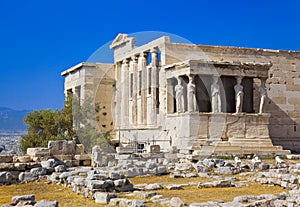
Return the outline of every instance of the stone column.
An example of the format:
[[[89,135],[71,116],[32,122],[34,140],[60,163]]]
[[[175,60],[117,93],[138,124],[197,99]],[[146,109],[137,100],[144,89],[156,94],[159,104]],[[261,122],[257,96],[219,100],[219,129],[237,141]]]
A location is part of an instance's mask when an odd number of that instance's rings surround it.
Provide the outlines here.
[[[139,90],[138,103],[138,124],[145,124],[146,116],[146,109],[147,111],[146,104],[146,91],[147,87],[146,82],[147,84],[146,61],[145,54],[146,53],[142,52],[139,57],[138,60],[138,80],[139,78],[138,85]]]
[[[120,84],[121,90],[121,126],[128,126],[129,122],[128,112],[129,106],[128,101],[129,103],[129,79],[128,75],[129,75],[128,61],[126,59],[124,60],[123,61],[121,67],[121,86]]]
[[[135,125],[137,124],[137,65],[136,56],[132,56],[131,58],[130,67],[130,71],[131,71],[133,75],[132,82],[132,95],[131,100],[132,98],[132,104],[131,108],[132,112],[131,119],[132,124]]]
[[[151,86],[151,113],[151,124],[156,124],[157,120],[157,113],[159,109],[157,108],[158,106],[159,97],[158,84],[158,50],[157,48],[153,48],[151,51],[151,58],[152,56],[151,64],[152,68],[151,73],[151,81],[152,79]]]
[[[261,80],[261,84],[258,90],[259,90],[260,95],[260,99],[259,112],[258,114],[262,114],[263,112],[264,105],[266,100],[266,95],[267,95],[266,91],[265,84],[267,78],[263,77],[261,77],[260,80]]]
[[[194,80],[194,75],[189,75],[189,82],[187,86],[187,94],[188,108],[188,112],[195,112],[197,109],[196,97],[195,93],[196,87],[193,80]]]
[[[152,60],[151,61],[151,65],[153,68],[156,67],[154,68],[158,67],[158,49],[157,48],[153,48],[151,51]]]
[[[115,125],[116,127],[120,127],[121,121],[121,87],[121,63],[119,62],[117,62],[114,67],[115,71],[116,88],[115,97],[115,102],[114,115],[114,119]]]
[[[142,74],[142,97],[143,119],[143,124],[146,125],[147,125],[147,94],[147,64],[146,57],[146,53],[141,53],[142,59],[142,67],[143,65]]]
[[[166,86],[167,92],[166,96],[167,100],[166,106],[168,115],[169,114],[171,114],[175,112],[174,103],[175,97],[174,90],[173,79],[167,79],[167,84]]]

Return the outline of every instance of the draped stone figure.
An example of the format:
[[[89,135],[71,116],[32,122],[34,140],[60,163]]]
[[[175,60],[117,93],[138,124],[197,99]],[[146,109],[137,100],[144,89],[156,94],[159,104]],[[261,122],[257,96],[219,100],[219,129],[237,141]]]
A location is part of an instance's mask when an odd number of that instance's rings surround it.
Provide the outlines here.
[[[211,86],[211,103],[212,113],[217,113],[221,112],[221,103],[220,90],[220,86],[218,84],[218,78],[217,76],[213,76],[213,84]]]
[[[196,87],[194,83],[193,82],[193,77],[191,76],[189,76],[189,82],[187,86],[188,90],[188,110],[189,112],[193,112],[197,110],[196,99],[195,91]]]
[[[243,102],[244,93],[243,90],[243,86],[241,85],[242,79],[242,77],[237,77],[236,80],[237,80],[237,84],[234,87],[235,93],[236,109],[236,113],[240,113],[242,112]]]
[[[175,87],[176,98],[176,102],[177,112],[180,113],[184,112],[184,89],[182,85],[181,84],[181,80],[182,79],[178,78],[177,77],[178,83]]]
[[[263,113],[263,109],[266,98],[266,94],[265,83],[265,79],[261,79],[261,84],[258,90],[259,90],[260,95],[260,99],[259,112],[258,114],[262,114]]]

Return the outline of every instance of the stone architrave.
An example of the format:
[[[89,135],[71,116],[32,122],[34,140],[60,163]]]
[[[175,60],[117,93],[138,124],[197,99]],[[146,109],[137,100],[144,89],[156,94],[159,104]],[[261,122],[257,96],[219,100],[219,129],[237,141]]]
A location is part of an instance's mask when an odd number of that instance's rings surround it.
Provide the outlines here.
[[[212,113],[217,113],[221,112],[221,103],[220,90],[220,86],[218,84],[218,78],[217,76],[213,76],[213,84],[211,86],[211,103]]]
[[[236,77],[237,83],[234,87],[235,93],[236,109],[236,113],[240,113],[242,112],[243,102],[244,93],[243,90],[243,86],[241,85],[242,79],[242,77],[240,76],[238,77]]]
[[[177,81],[178,79],[178,83],[175,87],[176,98],[176,102],[177,112],[179,113],[183,113],[184,111],[184,89],[182,85],[181,84],[181,80],[178,76]]]
[[[263,113],[263,109],[266,98],[266,94],[265,83],[266,79],[265,78],[261,78],[261,84],[259,88],[260,98],[259,113],[257,114],[261,114]]]
[[[187,101],[188,99],[188,112],[195,112],[197,109],[196,100],[195,91],[196,87],[194,83],[193,82],[193,76],[189,76],[189,82],[187,86],[188,94]]]

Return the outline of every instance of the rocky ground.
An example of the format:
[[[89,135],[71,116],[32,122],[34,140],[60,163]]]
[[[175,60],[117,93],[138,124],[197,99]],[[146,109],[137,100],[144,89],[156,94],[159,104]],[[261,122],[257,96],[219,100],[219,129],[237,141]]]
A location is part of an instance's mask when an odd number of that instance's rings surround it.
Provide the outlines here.
[[[113,206],[189,206],[220,206],[224,207],[229,206],[235,206],[240,207],[249,206],[300,206],[300,162],[294,161],[284,161],[277,163],[273,160],[240,160],[240,161],[217,159],[205,159],[195,162],[184,159],[177,160],[164,158],[146,158],[142,159],[128,155],[118,155],[118,159],[110,160],[108,164],[102,167],[86,167],[68,168],[57,160],[51,159],[33,164],[18,162],[23,159],[14,159],[19,161],[15,163],[11,164],[9,159],[6,163],[0,163],[0,183],[28,182],[43,178],[47,178],[47,183],[53,183],[71,188],[73,192],[95,200],[96,203]],[[176,196],[168,197],[163,191],[171,192],[178,190],[182,190],[182,196],[187,187],[193,187],[195,193],[199,193],[203,189],[218,189],[222,188],[231,189],[240,189],[248,186],[252,183],[258,183],[262,185],[275,186],[282,188],[282,193],[255,195],[244,195],[235,197],[232,201],[228,202],[220,200],[216,200],[205,202],[188,202],[181,196]],[[135,184],[130,180],[137,176],[148,176],[146,175],[167,176],[174,179],[174,183],[156,183],[147,182],[143,184]],[[176,179],[193,177],[206,178],[209,180],[203,182],[189,182],[177,184]],[[15,174],[18,169],[19,173]]]

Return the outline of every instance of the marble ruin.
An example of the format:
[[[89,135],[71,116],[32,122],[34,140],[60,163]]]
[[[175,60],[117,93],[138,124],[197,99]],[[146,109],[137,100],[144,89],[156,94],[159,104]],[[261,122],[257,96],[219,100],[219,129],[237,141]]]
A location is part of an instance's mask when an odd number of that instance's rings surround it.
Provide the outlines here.
[[[171,42],[169,37],[165,36],[161,37],[141,46],[135,46],[135,37],[130,37],[126,34],[119,34],[109,47],[114,51],[114,64],[92,63],[81,63],[61,73],[65,78],[65,94],[74,93],[81,99],[91,96],[100,107],[98,128],[103,132],[113,130],[112,138],[119,150],[132,148],[136,152],[150,151],[152,145],[159,146],[161,151],[170,151],[175,149],[195,155],[204,154],[239,154],[243,153],[268,154],[286,154],[290,151],[300,151],[300,115],[300,52],[294,51],[242,48],[222,46],[212,46],[176,43]]]

